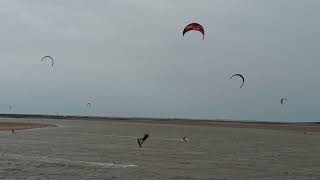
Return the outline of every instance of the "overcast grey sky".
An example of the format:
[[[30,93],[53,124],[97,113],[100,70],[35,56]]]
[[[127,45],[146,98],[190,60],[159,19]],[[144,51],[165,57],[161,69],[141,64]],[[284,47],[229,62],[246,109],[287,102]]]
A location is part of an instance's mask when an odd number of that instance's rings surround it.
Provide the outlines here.
[[[212,119],[219,118],[251,120],[298,121],[319,121],[320,93],[320,35],[320,1],[316,0],[202,0],[196,1],[182,0],[7,0],[0,0],[0,58],[0,71],[1,93],[0,112],[9,113],[9,104],[13,105],[13,113],[22,113],[61,114],[170,117],[207,118]],[[202,23],[207,33],[204,41],[200,33],[190,32],[182,38],[182,28],[190,22]],[[241,80],[228,78],[235,73],[242,73],[246,79],[244,87],[240,90]],[[51,67],[50,62],[41,62],[40,58],[48,54],[55,58],[55,67]],[[280,97],[287,97],[289,101],[284,105],[280,104]],[[87,101],[92,103],[92,109],[85,108]]]

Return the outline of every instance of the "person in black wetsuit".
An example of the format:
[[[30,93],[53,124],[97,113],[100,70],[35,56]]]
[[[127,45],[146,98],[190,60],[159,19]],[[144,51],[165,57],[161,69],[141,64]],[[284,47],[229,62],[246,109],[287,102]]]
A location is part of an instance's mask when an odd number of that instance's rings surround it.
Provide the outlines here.
[[[182,141],[188,142],[190,140],[186,137],[181,138],[184,140]]]
[[[142,138],[137,138],[138,143],[141,148],[143,143],[149,136],[149,134],[147,133],[146,132]]]
[[[12,134],[16,134],[15,133],[14,129],[11,130]]]

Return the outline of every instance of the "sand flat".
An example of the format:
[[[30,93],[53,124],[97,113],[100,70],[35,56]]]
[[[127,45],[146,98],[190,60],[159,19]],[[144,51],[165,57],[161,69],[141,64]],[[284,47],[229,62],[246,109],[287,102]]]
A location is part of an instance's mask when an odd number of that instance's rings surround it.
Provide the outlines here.
[[[11,119],[1,118],[0,122],[22,122],[52,124],[59,125],[56,127],[17,131],[16,135],[5,134],[1,135],[0,179],[118,179],[160,179],[225,179],[254,180],[258,179],[269,180],[295,179],[299,180],[310,179],[320,179],[320,135],[317,131],[318,126],[309,124],[301,125],[271,125],[265,124],[247,125],[235,122],[233,124],[213,123],[207,125],[194,122],[183,123],[179,122],[168,123],[142,120],[132,121],[108,121],[48,119]],[[136,141],[136,137],[141,137],[146,132],[150,132],[150,138],[145,143],[143,148],[139,148]],[[184,136],[189,137],[191,141],[186,143],[180,139]],[[310,132],[304,134],[305,128],[312,128]]]
[[[36,128],[40,128],[52,126],[56,126],[55,125],[39,123],[35,123],[21,122],[0,122],[0,131],[7,131],[12,129],[17,130],[31,129]]]

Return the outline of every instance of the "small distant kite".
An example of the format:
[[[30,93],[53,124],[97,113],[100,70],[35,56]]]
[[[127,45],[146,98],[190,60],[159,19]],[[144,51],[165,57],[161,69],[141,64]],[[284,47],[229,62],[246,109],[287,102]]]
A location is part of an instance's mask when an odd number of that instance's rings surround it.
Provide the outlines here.
[[[244,79],[243,75],[239,74],[235,74],[231,76],[230,79],[231,79],[236,76],[240,77],[242,79],[242,83],[240,87],[241,89],[243,87],[244,83]]]
[[[286,98],[281,98],[280,102],[282,103],[280,104],[284,104],[284,101],[288,101],[288,99]]]
[[[192,31],[197,31],[202,33],[203,37],[202,39],[204,39],[205,33],[203,26],[197,23],[192,23],[188,24],[184,29],[183,32],[183,36],[189,31],[194,30]]]
[[[44,60],[50,59],[51,60],[52,68],[54,64],[54,59],[50,56],[45,56],[41,58],[41,61],[46,61]]]

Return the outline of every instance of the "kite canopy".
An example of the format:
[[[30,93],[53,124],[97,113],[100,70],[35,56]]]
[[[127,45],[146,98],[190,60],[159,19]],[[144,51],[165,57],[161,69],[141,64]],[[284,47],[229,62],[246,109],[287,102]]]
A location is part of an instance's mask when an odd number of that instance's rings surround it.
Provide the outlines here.
[[[54,59],[50,56],[45,56],[43,57],[42,57],[41,61],[45,61],[46,59],[50,59],[52,64],[52,68],[54,64]]]
[[[280,102],[282,103],[280,104],[284,104],[284,101],[288,101],[288,99],[286,98],[281,98]]]
[[[243,75],[239,74],[235,74],[231,76],[230,79],[231,79],[236,76],[240,77],[242,79],[242,83],[240,87],[241,89],[243,87],[244,83],[244,79]]]
[[[184,29],[183,32],[183,36],[189,31],[197,31],[202,33],[203,37],[202,39],[204,39],[205,32],[203,26],[197,23],[192,23],[188,24]]]

